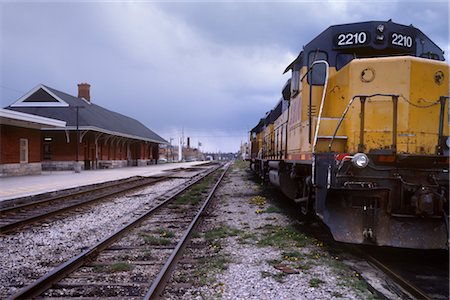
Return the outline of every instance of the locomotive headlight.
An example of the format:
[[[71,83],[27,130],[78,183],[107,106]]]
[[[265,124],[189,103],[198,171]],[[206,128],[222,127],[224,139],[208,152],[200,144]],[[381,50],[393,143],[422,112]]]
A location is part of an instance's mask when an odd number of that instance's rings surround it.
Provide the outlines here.
[[[384,33],[384,26],[385,25],[381,24],[377,26],[377,32],[380,34]]]
[[[354,155],[352,159],[352,162],[356,167],[361,168],[365,168],[368,164],[369,163],[369,159],[366,154],[362,153],[358,153]]]
[[[376,31],[377,35],[376,33],[376,42],[381,43],[385,40],[385,38],[384,34],[385,28],[383,24],[381,24],[377,26]]]

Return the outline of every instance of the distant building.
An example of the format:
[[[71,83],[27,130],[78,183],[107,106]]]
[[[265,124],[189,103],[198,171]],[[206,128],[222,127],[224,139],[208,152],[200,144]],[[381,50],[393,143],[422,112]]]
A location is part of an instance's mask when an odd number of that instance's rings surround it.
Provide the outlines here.
[[[205,159],[208,160],[214,160],[218,161],[227,160],[232,160],[236,158],[237,157],[236,153],[225,153],[217,152],[219,153],[206,152],[208,153],[204,153]]]
[[[39,174],[42,170],[42,149],[41,128],[64,128],[67,122],[24,113],[4,109],[0,109],[0,176],[11,175],[20,175]]]
[[[241,144],[239,153],[239,157],[244,160],[248,159],[250,157],[249,152],[250,154],[249,144],[246,142],[242,143]]]
[[[90,84],[83,83],[78,85],[78,97],[73,96],[43,85],[39,85],[6,108],[8,110],[31,114],[47,118],[57,119],[65,122],[67,126],[57,127],[43,126],[37,135],[42,143],[41,157],[43,170],[61,170],[84,169],[111,168],[129,166],[141,166],[156,163],[159,157],[159,145],[167,143],[164,139],[135,119],[126,116],[109,110],[92,103],[90,96]]]
[[[159,151],[160,159],[163,159],[169,162],[174,162],[178,161],[178,155],[179,149],[178,145],[174,145],[162,144],[160,147]],[[183,156],[182,154],[182,160],[187,161],[200,161],[205,160],[205,157],[201,151],[197,148],[182,147]]]

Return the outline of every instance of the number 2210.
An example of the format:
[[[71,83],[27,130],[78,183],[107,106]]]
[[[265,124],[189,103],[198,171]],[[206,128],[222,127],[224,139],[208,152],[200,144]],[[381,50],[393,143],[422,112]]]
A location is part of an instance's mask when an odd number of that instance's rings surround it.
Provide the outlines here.
[[[367,40],[367,34],[364,32],[358,32],[354,33],[338,34],[338,41],[337,45],[340,46],[350,45],[359,44],[364,44]]]
[[[412,47],[413,41],[412,37],[410,36],[397,33],[392,33],[392,44],[395,45],[410,48]]]

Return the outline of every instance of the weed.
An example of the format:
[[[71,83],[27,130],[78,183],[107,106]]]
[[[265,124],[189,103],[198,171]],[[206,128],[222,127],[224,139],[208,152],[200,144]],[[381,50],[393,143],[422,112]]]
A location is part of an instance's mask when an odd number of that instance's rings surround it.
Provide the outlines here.
[[[282,260],[276,259],[270,259],[272,260],[267,260],[267,263],[270,265],[274,266],[279,264],[283,261]]]
[[[252,198],[251,197],[250,204],[253,204],[259,206],[260,208],[264,208],[264,207],[266,203],[266,198],[261,196],[256,196]]]
[[[325,283],[324,281],[319,278],[313,278],[309,280],[309,284],[311,288],[312,287],[316,288],[320,286],[321,284]]]
[[[191,233],[191,237],[194,238],[200,238],[201,236],[201,234],[197,231],[192,231]]]
[[[238,242],[242,244],[247,244],[251,243],[252,244],[258,240],[258,238],[256,234],[252,233],[241,233],[239,236]]]
[[[217,254],[217,255],[210,257],[204,257],[199,260],[199,264],[197,268],[194,272],[195,277],[198,281],[200,285],[211,285],[211,283],[215,281],[213,274],[218,273],[216,272],[221,272],[227,269],[230,262],[232,262],[231,258],[227,255],[221,255]]]
[[[150,245],[154,245],[163,246],[168,245],[171,243],[170,239],[158,237],[151,235],[146,234],[144,233],[139,234],[141,235],[144,240],[145,243]]]
[[[241,232],[239,229],[233,228],[226,225],[222,225],[220,226],[215,228],[209,231],[204,234],[205,240],[209,242],[219,239],[226,238],[226,237],[239,235]]]
[[[114,264],[109,267],[109,270],[113,272],[117,272],[128,271],[132,269],[133,267],[129,263],[123,262],[119,262]]]
[[[290,251],[288,252],[282,252],[282,256],[284,260],[293,261],[297,261],[304,256],[304,255],[297,251]]]
[[[209,177],[196,184],[192,187],[189,190],[179,197],[174,201],[175,205],[178,204],[182,205],[185,204],[189,204],[194,205],[199,203],[202,198],[202,195],[208,192],[209,187],[212,181],[213,180]]]
[[[212,268],[222,271],[226,270],[228,268],[228,264],[232,261],[231,260],[228,255],[217,255],[210,260],[209,266]]]
[[[244,170],[249,169],[249,163],[247,161],[241,160],[237,159],[239,160],[235,160],[232,166],[232,169],[235,170]]]
[[[276,281],[280,283],[282,283],[284,282],[284,278],[288,275],[286,273],[282,272],[277,273],[273,273],[265,271],[261,271],[261,276],[262,278],[266,278],[270,277],[274,279]]]
[[[314,250],[306,254],[306,256],[312,259],[321,259],[323,254],[323,253]]]
[[[93,271],[97,273],[102,273],[106,271],[107,270],[106,266],[102,265],[96,265],[93,267]]]
[[[342,294],[338,292],[332,292],[331,295],[336,298],[343,298],[343,294]]]
[[[296,266],[297,269],[300,269],[306,271],[310,270],[312,268],[311,264],[307,263],[298,263]]]
[[[269,205],[269,206],[265,211],[265,213],[279,213],[281,212],[280,208],[277,207],[273,205]]]
[[[262,247],[268,246],[272,246],[284,249],[285,248],[290,246],[297,247],[304,247],[308,242],[308,238],[304,235],[298,232],[293,228],[289,226],[289,227],[276,226],[268,224],[263,227],[265,231],[264,236],[257,244]]]
[[[174,232],[170,231],[171,230],[163,229],[162,228],[157,230],[154,232],[160,234],[161,237],[170,238],[176,237],[175,236]]]

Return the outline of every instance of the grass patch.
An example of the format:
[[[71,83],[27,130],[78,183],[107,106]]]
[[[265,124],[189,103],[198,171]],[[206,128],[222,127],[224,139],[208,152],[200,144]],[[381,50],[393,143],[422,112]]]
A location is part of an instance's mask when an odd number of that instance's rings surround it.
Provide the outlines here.
[[[336,298],[343,298],[343,294],[342,294],[338,292],[332,292],[331,295]]]
[[[319,278],[313,278],[309,280],[309,284],[311,288],[312,287],[316,288],[320,286],[321,284],[325,283],[324,281]]]
[[[209,190],[209,186],[210,186],[213,179],[209,177],[208,177],[193,186],[186,192],[175,200],[174,203],[179,205],[188,204],[194,205],[199,203],[203,197],[204,194],[207,194]]]
[[[280,283],[284,283],[284,281],[285,277],[289,274],[283,273],[285,272],[273,273],[265,271],[261,271],[261,276],[262,278],[266,278],[270,277],[274,279],[276,281]]]
[[[154,258],[153,253],[152,255],[151,251],[148,250],[146,251],[137,257],[137,260],[145,260],[143,261],[149,260],[153,260]]]
[[[248,170],[249,168],[249,162],[240,159],[236,159],[238,160],[235,160],[232,166],[232,169],[235,170]]]
[[[277,207],[273,205],[269,205],[269,207],[263,212],[268,213],[279,213],[281,212],[280,208]]]
[[[194,238],[200,238],[201,236],[201,235],[197,230],[196,232],[195,230],[191,232],[191,237]]]
[[[282,252],[282,256],[284,260],[291,261],[297,261],[302,258],[303,258],[303,254],[297,251],[290,251],[286,252]]]
[[[298,263],[296,266],[296,268],[301,270],[306,271],[310,270],[312,267],[313,266],[309,263]]]
[[[261,196],[255,196],[250,199],[250,204],[256,205],[260,207],[259,208],[263,209],[266,203],[266,198]]]
[[[115,272],[119,272],[128,271],[132,269],[134,267],[130,264],[125,262],[119,262],[114,264],[109,267],[110,271]]]
[[[163,228],[156,230],[155,233],[157,233],[162,237],[167,238],[171,238],[175,237],[175,233],[169,230],[165,229],[161,229]]]
[[[106,271],[107,269],[108,268],[104,265],[96,265],[93,267],[93,271],[97,273],[102,273]]]
[[[200,285],[211,285],[215,281],[214,274],[223,272],[228,269],[228,265],[233,261],[228,255],[220,255],[218,254],[210,257],[204,257],[199,260],[199,265],[194,272],[194,278],[198,281]]]
[[[282,260],[276,259],[271,259],[266,261],[269,265],[274,266],[279,264],[283,261]]]
[[[310,252],[304,255],[308,257],[308,258],[317,260],[323,258],[324,253],[321,253],[323,252],[313,250],[313,251]]]
[[[258,240],[258,236],[256,234],[252,233],[244,232],[246,233],[242,233],[239,235],[238,242],[242,244],[253,244]]]
[[[150,235],[143,233],[140,234],[146,244],[153,245],[161,246],[165,246],[171,244],[171,240],[167,238],[154,236],[155,235]]]
[[[206,241],[211,242],[213,241],[231,236],[236,236],[240,234],[241,230],[225,225],[221,225],[221,226],[214,228],[211,230],[204,233],[204,237]]]
[[[308,238],[304,235],[298,232],[291,226],[285,227],[268,224],[260,228],[264,231],[263,237],[257,244],[261,247],[271,246],[280,248],[293,247],[304,247],[309,243]]]

